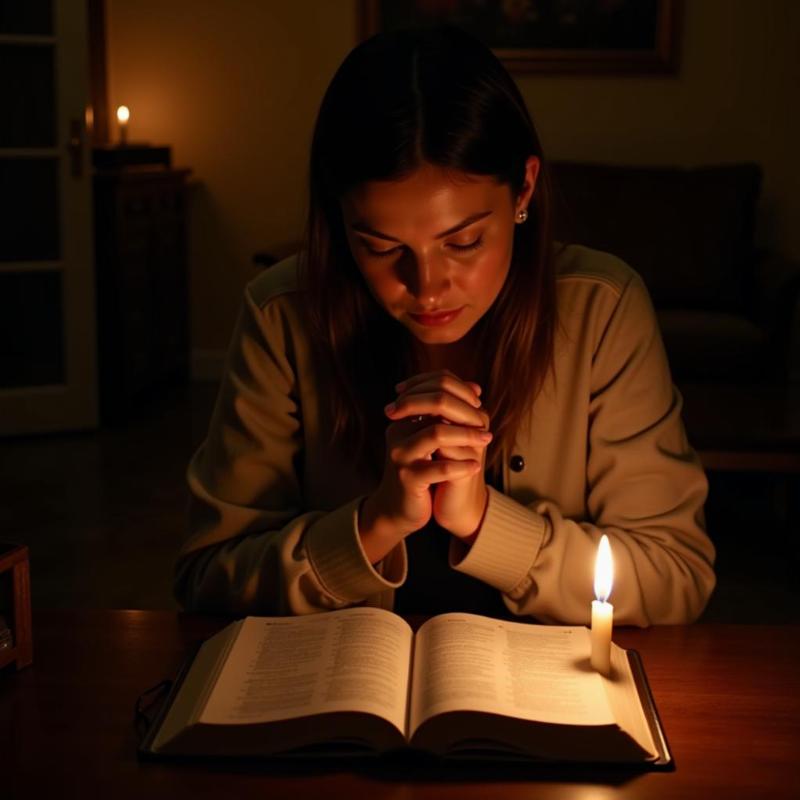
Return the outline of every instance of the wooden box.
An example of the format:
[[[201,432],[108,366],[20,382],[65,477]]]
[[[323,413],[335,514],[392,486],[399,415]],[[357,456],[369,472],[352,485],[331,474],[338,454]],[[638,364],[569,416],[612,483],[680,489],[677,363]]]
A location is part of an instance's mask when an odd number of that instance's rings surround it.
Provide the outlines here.
[[[27,546],[0,542],[0,613],[11,633],[9,647],[8,634],[0,637],[0,669],[14,662],[17,670],[32,664],[32,635],[30,589],[29,555]]]

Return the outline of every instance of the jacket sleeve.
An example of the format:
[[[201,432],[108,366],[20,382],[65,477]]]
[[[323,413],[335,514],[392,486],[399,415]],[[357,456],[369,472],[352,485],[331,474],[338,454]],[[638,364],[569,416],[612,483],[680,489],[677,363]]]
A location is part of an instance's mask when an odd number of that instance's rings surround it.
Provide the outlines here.
[[[189,464],[187,475],[189,489],[188,534],[179,552],[175,568],[174,594],[186,610],[242,614],[303,614],[343,607],[386,597],[406,579],[405,547],[399,546],[374,568],[363,551],[357,529],[358,497],[333,511],[304,508],[301,468],[303,457],[302,413],[293,354],[292,320],[271,300],[261,309],[247,290],[229,351],[226,369],[206,439]]]
[[[611,597],[616,623],[640,625],[686,623],[699,617],[715,585],[713,545],[706,534],[703,507],[709,486],[699,460],[687,441],[680,414],[683,401],[672,382],[655,314],[642,280],[635,274],[622,291],[592,355],[588,455],[586,467],[588,521],[567,520],[554,502],[544,499],[526,506],[492,489],[483,525],[469,552],[454,540],[451,547],[451,566],[497,587],[510,611],[550,622],[585,624],[590,620],[595,556],[601,534],[609,536],[614,562],[614,582]]]

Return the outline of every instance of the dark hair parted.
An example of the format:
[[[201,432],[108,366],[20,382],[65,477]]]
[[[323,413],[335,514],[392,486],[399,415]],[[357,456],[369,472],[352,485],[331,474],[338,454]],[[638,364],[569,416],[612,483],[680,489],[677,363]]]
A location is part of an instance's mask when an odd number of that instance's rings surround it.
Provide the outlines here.
[[[478,323],[478,372],[483,390],[482,401],[491,418],[494,436],[487,463],[496,472],[502,451],[511,447],[552,365],[556,317],[555,279],[552,260],[551,189],[539,139],[518,88],[492,52],[480,42],[454,27],[377,34],[354,49],[338,69],[323,99],[314,131],[311,152],[309,210],[305,240],[300,259],[301,276],[321,365],[331,371],[332,389],[330,400],[334,439],[347,440],[361,466],[380,464],[383,457],[384,405],[395,397],[394,386],[414,369],[409,332],[376,304],[352,256],[345,233],[339,200],[350,190],[368,181],[400,179],[425,163],[462,173],[494,177],[518,196],[524,184],[526,159],[534,154],[542,161],[527,223],[515,226],[512,260],[506,282],[494,304]]]

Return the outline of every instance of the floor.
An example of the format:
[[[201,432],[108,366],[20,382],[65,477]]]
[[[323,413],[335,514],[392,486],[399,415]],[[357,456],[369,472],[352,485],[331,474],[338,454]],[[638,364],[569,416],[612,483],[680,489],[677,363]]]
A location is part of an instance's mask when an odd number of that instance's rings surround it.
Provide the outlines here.
[[[0,443],[0,538],[30,546],[33,608],[86,607],[176,609],[171,593],[171,567],[184,530],[185,470],[189,458],[204,436],[217,391],[214,383],[193,383],[141,408],[133,422],[98,432],[7,440]],[[707,515],[710,533],[718,549],[718,587],[703,620],[733,622],[800,622],[800,592],[798,547],[800,523],[787,509],[797,506],[798,479],[758,473],[712,473]]]
[[[33,437],[0,442],[0,530],[3,538],[29,545],[33,607],[178,608],[171,595],[171,568],[183,533],[186,496],[184,474],[189,457],[204,437],[216,393],[215,383],[194,383],[188,388],[172,390],[157,402],[141,407],[132,422],[93,433]]]

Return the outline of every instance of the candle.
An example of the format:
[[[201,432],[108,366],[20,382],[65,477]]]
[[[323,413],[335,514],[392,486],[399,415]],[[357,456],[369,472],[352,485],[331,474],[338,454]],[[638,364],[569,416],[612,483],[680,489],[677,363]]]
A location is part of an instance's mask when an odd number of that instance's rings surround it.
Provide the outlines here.
[[[119,142],[120,146],[124,146],[127,141],[127,128],[130,115],[129,107],[122,105],[117,108],[116,114],[119,126],[120,140]]]
[[[592,602],[591,627],[591,664],[594,669],[605,675],[610,675],[610,655],[613,618],[613,606],[606,601],[612,588],[613,574],[613,567],[609,542],[607,536],[603,535],[600,541],[595,566],[594,588],[596,600]]]

